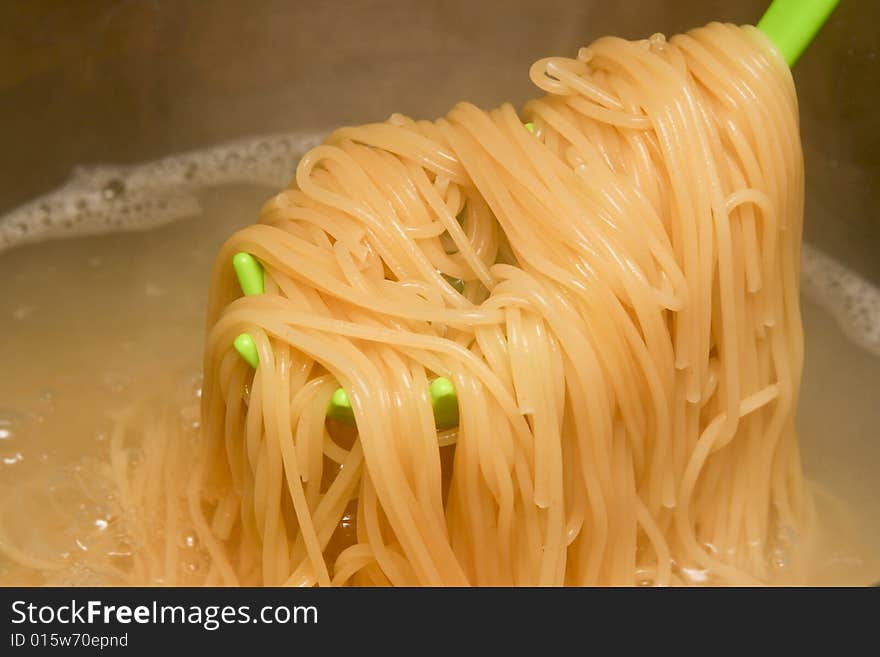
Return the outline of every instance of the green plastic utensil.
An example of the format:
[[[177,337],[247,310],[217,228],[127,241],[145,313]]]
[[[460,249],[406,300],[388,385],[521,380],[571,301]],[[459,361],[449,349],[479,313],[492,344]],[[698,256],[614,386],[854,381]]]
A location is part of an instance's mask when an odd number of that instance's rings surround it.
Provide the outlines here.
[[[464,292],[465,284],[463,280],[456,278],[443,274],[443,278],[458,292],[462,295]]]
[[[250,253],[240,252],[235,254],[232,261],[241,289],[246,296],[262,294],[264,290],[264,272],[262,266]],[[259,365],[259,358],[258,353],[252,338],[248,334],[242,333],[233,342],[233,346],[245,361],[255,368]]]
[[[429,390],[437,428],[443,430],[457,426],[459,417],[458,402],[452,382],[442,376],[432,380]],[[264,293],[264,271],[262,266],[250,253],[240,252],[233,257],[232,263],[243,293],[248,296]],[[333,420],[355,425],[355,417],[347,394],[341,386],[332,395],[327,411],[327,417]],[[237,336],[233,342],[233,346],[242,358],[255,369],[259,366],[259,355],[255,344],[250,334],[242,333]],[[461,293],[465,284],[457,278],[445,277],[452,286]]]
[[[234,347],[245,361],[249,363],[254,369],[259,365],[259,356],[254,342],[250,335],[243,333],[236,337],[233,343]]]
[[[840,0],[774,0],[756,26],[775,44],[789,66],[793,66],[837,5]]]
[[[453,383],[445,377],[438,377],[431,382],[429,390],[436,427],[440,430],[444,430],[457,426],[459,421],[459,415],[458,402]],[[329,419],[354,425],[355,419],[349,398],[344,389],[340,387],[333,394],[329,403],[326,415]]]
[[[355,419],[349,398],[344,389],[340,387],[333,394],[329,403],[326,415],[329,419],[350,424],[355,424]]]
[[[438,377],[431,382],[429,389],[435,421],[436,427],[441,430],[448,429],[457,426],[459,422],[459,407],[454,385],[450,380],[444,377]]]
[[[262,265],[250,254],[245,252],[238,252],[233,258],[233,266],[238,278],[241,289],[246,296],[262,294],[264,291],[264,273]]]

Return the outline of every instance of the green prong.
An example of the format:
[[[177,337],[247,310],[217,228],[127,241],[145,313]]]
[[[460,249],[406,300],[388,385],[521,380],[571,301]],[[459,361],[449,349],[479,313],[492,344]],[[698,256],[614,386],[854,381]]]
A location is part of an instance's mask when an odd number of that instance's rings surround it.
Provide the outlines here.
[[[246,333],[242,333],[233,340],[233,345],[243,359],[256,369],[259,363],[259,355],[255,344],[251,336]]]
[[[444,377],[438,377],[431,382],[429,390],[437,429],[444,430],[457,426],[459,422],[459,409],[458,402],[453,383],[448,379]]]
[[[456,278],[443,274],[443,278],[457,291],[461,294],[463,294],[465,285],[464,281],[462,279]]]
[[[350,424],[355,424],[355,419],[350,401],[344,389],[340,387],[333,394],[330,400],[326,414],[329,419]]]
[[[251,254],[244,252],[239,252],[234,255],[233,260],[233,266],[238,278],[239,283],[243,293],[247,296],[262,294],[264,291],[264,271],[262,266]]]
[[[530,133],[534,134],[535,132],[535,126],[533,122],[528,122],[524,124],[524,126]]]

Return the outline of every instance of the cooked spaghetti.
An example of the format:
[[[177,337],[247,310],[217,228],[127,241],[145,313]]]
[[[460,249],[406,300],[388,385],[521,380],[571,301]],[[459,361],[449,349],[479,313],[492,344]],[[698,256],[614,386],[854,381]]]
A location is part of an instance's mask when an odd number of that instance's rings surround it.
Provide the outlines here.
[[[217,256],[211,283],[199,438],[186,437],[161,417],[135,409],[117,421],[111,469],[138,551],[125,577],[133,581],[180,582],[178,526],[193,526],[208,566],[186,582],[258,585],[528,585],[743,584],[776,581],[779,554],[796,565],[809,535],[812,513],[802,474],[794,427],[804,350],[797,289],[803,200],[803,171],[795,91],[789,69],[756,28],[713,24],[669,39],[599,39],[572,59],[556,57],[536,61],[529,74],[545,95],[526,104],[520,115],[509,104],[488,112],[463,102],[434,123],[394,115],[384,123],[338,129],[302,159],[293,184],[264,205],[258,223],[233,234]],[[430,381],[439,375],[453,381],[460,409],[456,428],[437,430],[428,393]],[[230,260],[240,250],[254,255],[265,268],[265,294],[242,296]],[[340,385],[350,398],[356,425],[326,419],[330,397]],[[255,370],[233,350],[233,340],[244,331],[254,339],[260,360]],[[125,461],[125,443],[135,435],[146,442],[144,462],[135,467]]]

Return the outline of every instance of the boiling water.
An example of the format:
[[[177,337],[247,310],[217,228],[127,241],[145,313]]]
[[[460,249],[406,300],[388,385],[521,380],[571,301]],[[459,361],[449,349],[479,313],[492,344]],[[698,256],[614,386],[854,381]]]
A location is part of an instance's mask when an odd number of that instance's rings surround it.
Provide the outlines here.
[[[0,478],[0,584],[95,584],[124,582],[134,553],[144,547],[131,537],[108,466],[110,435],[118,415],[147,395],[163,401],[154,410],[176,425],[181,437],[197,437],[202,338],[210,268],[219,245],[236,229],[253,222],[261,203],[290,179],[301,152],[318,141],[315,135],[288,135],[236,143],[133,167],[101,167],[78,170],[67,185],[0,218]],[[815,484],[822,538],[805,583],[862,584],[880,580],[880,440],[880,291],[808,245],[803,258],[804,317],[806,330],[806,366],[799,420],[801,446],[807,477]],[[197,583],[204,572],[205,557],[192,528],[183,526],[164,539],[176,542],[183,557],[177,583]],[[136,463],[144,446],[129,443],[127,458]]]

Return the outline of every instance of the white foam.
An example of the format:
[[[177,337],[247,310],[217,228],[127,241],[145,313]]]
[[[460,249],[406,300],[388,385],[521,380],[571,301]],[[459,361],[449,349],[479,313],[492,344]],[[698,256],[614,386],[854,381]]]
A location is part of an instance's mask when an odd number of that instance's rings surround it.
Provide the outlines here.
[[[0,252],[19,245],[57,238],[65,238],[116,232],[147,230],[199,212],[198,192],[206,187],[228,184],[259,184],[274,188],[286,186],[293,178],[297,163],[305,152],[319,143],[320,133],[309,132],[267,136],[241,140],[134,165],[108,165],[77,167],[68,181],[61,187],[16,208],[0,218]]]
[[[804,244],[802,251],[801,276],[801,291],[806,298],[820,306],[833,316],[843,332],[850,340],[873,354],[880,356],[880,289],[858,274],[809,244]]]
[[[200,210],[198,194],[203,188],[228,184],[257,184],[276,189],[287,186],[294,176],[297,163],[305,152],[320,143],[322,132],[305,132],[257,137],[236,141],[140,164],[78,167],[63,186],[14,209],[0,218],[0,252],[18,245],[51,239],[150,229],[196,213]],[[806,298],[818,304],[835,317],[844,333],[854,342],[874,354],[880,355],[880,289],[816,248],[805,243],[802,254],[802,291]]]

